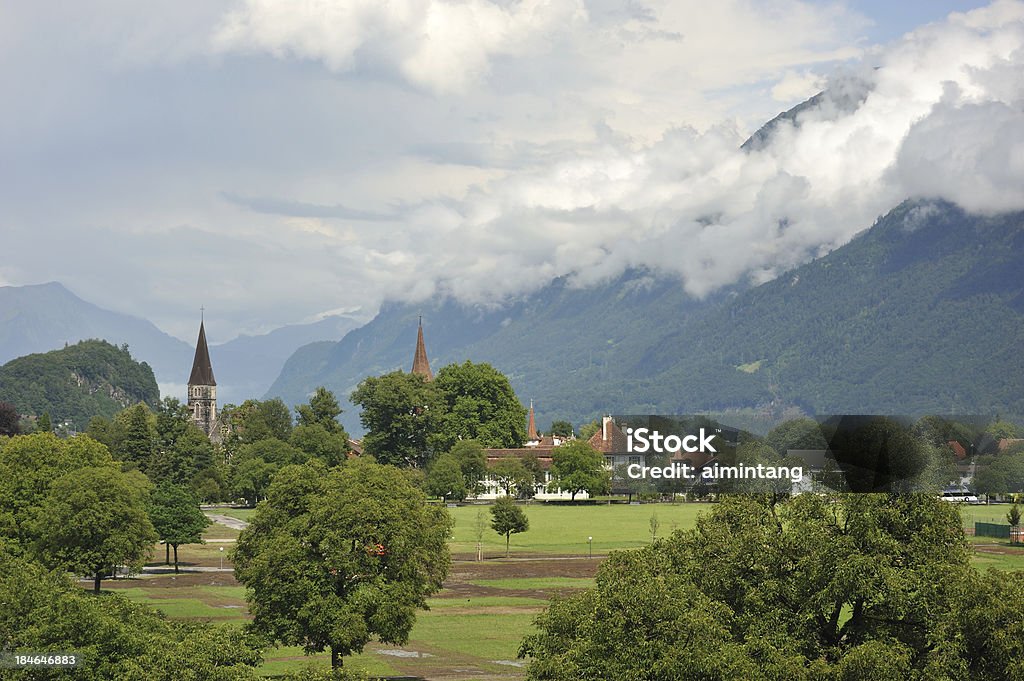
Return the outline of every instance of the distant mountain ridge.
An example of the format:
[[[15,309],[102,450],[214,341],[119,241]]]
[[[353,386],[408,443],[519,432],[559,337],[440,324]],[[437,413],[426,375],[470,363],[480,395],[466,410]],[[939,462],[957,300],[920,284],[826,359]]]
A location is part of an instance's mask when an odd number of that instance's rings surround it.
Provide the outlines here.
[[[757,288],[732,288],[700,301],[688,297],[677,280],[634,270],[609,283],[577,291],[560,279],[534,295],[497,310],[466,307],[448,300],[415,305],[386,304],[375,319],[338,342],[299,349],[267,394],[295,404],[320,383],[346,398],[363,377],[411,366],[418,314],[423,313],[428,352],[434,369],[456,360],[488,361],[507,374],[522,401],[535,400],[541,425],[561,417],[578,424],[604,413],[686,413],[746,409],[770,412],[796,408],[811,413],[1024,413],[1024,267],[1024,212],[988,218],[973,216],[945,202],[905,202],[841,248]],[[346,425],[359,433],[358,414],[351,410],[345,415]]]
[[[183,386],[187,382],[194,346],[163,332],[147,320],[104,309],[80,298],[57,281],[44,284],[0,287],[0,364],[21,356],[62,348],[67,344],[89,339],[102,339],[117,346],[127,344],[134,357],[149,364],[160,384],[171,388],[181,398],[185,397]],[[285,361],[298,348],[311,342],[339,339],[360,323],[357,319],[337,314],[313,323],[286,326],[258,336],[240,336],[228,342],[210,346],[221,403],[261,397],[279,373]],[[217,324],[214,318],[207,326]]]

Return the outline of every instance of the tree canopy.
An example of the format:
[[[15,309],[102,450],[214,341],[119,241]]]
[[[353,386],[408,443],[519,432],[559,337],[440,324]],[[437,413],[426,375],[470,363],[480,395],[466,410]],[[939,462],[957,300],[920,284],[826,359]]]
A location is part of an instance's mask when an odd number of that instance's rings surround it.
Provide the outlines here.
[[[316,460],[301,466],[286,466],[274,478],[264,503],[260,504],[247,529],[243,531],[232,555],[238,580],[251,590],[248,597],[255,629],[273,640],[314,652],[331,649],[333,667],[341,666],[342,657],[359,651],[373,638],[400,645],[406,641],[417,609],[425,607],[427,597],[440,589],[450,563],[447,540],[452,524],[444,508],[426,506],[424,494],[413,487],[400,470],[360,456],[330,470]]]
[[[474,363],[468,360],[461,364],[450,364],[439,370],[432,385],[439,391],[446,406],[446,412],[441,421],[440,444],[445,450],[461,439],[477,439],[484,447],[501,448],[521,447],[526,439],[526,410],[519,402],[506,376],[487,363]]]
[[[97,598],[83,590],[62,573],[47,570],[33,561],[13,555],[0,543],[0,639],[8,649],[42,651],[74,651],[87,661],[66,676],[89,681],[235,681],[259,679],[255,669],[262,657],[258,639],[237,627],[217,627],[206,624],[176,621],[144,606],[132,603],[118,592],[108,592]],[[35,676],[23,671],[10,677],[0,670],[1,678],[64,678],[64,672]]]
[[[610,489],[610,472],[605,469],[604,458],[586,441],[577,439],[566,442],[552,450],[551,481],[547,484],[550,491],[560,490],[570,492],[572,501],[579,492],[585,491],[591,496],[608,493]]]
[[[198,502],[189,489],[167,482],[162,482],[150,494],[147,507],[148,514],[159,539],[174,548],[174,564],[175,572],[179,572],[177,549],[181,544],[203,543],[202,533],[211,522],[200,509]]]
[[[446,409],[444,401],[432,382],[428,382],[421,375],[396,371],[377,377],[369,377],[363,380],[352,394],[351,401],[361,407],[360,419],[366,433],[362,441],[364,451],[383,463],[421,468],[426,468],[433,459],[437,450],[437,435]]]
[[[99,593],[102,577],[115,566],[124,565],[139,571],[158,537],[144,507],[143,491],[129,476],[107,466],[74,469],[53,482],[45,499],[37,510],[33,530],[36,537],[36,548],[44,563],[84,576],[92,575],[94,582],[94,590]]]
[[[681,531],[640,550],[616,552],[599,568],[594,589],[556,600],[537,621],[539,632],[526,638],[520,652],[531,656],[529,679],[780,679],[807,680],[964,678],[1007,681],[1024,675],[1024,574],[979,573],[971,565],[958,510],[931,495],[851,495],[827,497],[807,494],[776,504],[767,497],[727,497],[689,531]]]

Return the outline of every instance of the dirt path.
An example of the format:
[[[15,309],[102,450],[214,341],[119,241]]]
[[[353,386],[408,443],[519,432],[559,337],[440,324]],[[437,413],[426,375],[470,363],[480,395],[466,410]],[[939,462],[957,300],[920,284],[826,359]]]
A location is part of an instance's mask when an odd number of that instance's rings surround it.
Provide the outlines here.
[[[224,515],[208,512],[204,514],[214,522],[239,531],[243,530],[248,526],[247,522],[239,519]]]

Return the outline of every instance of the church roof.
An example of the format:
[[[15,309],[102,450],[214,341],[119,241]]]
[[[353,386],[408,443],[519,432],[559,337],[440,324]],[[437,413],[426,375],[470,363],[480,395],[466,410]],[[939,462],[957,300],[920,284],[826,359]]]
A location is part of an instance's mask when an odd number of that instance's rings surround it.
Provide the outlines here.
[[[531,402],[529,412],[527,439],[531,441],[539,440],[539,436],[536,427],[534,409],[532,399]]]
[[[203,385],[216,386],[205,333],[204,323],[201,322],[192,370],[188,383],[188,385]]]
[[[422,325],[422,321],[420,321],[418,332],[417,341],[412,369],[412,373],[422,375],[425,379],[429,381],[433,379],[433,374],[430,367],[425,348]]]

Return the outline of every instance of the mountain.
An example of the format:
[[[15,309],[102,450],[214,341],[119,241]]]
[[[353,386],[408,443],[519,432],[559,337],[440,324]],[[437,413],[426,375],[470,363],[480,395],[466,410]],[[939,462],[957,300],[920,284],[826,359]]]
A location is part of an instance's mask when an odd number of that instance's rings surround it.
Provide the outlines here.
[[[135,357],[147,362],[161,381],[170,376],[183,375],[187,378],[192,349],[188,344],[161,331],[150,322],[136,317],[106,310],[81,299],[57,282],[38,285],[0,287],[0,363],[31,353],[44,352],[86,339],[102,339],[119,346],[126,343]]]
[[[99,340],[86,340],[59,350],[20,357],[0,366],[0,401],[12,402],[20,414],[36,416],[48,413],[53,423],[69,421],[80,431],[86,427],[90,418],[97,415],[111,417],[123,408],[143,401],[155,407],[161,398],[154,375],[148,364],[136,362],[127,350]]]
[[[645,271],[632,271],[598,286],[580,289],[561,278],[535,294],[499,308],[462,305],[449,299],[414,305],[386,304],[369,324],[348,333],[339,343],[307,345],[290,358],[266,397],[282,397],[288,405],[304,401],[316,387],[323,384],[345,399],[365,376],[411,368],[419,315],[423,316],[429,358],[435,371],[445,364],[464,361],[489,362],[508,376],[521,399],[535,398],[541,424],[556,418],[580,418],[607,410],[623,393],[618,366],[624,357],[640,356],[650,348],[652,334],[675,326],[736,291],[724,291],[702,302],[687,296],[676,279],[658,279]],[[350,432],[361,433],[356,410],[349,405],[341,418]]]
[[[149,364],[165,393],[185,399],[185,387],[191,366],[194,346],[163,332],[149,321],[101,308],[80,298],[58,282],[37,285],[0,287],[0,363],[25,355],[61,348],[67,344],[89,339],[102,339],[118,346],[127,344],[133,356]],[[225,343],[210,346],[221,403],[242,401],[262,395],[280,372],[284,363],[298,347],[317,341],[338,340],[361,322],[348,316],[334,315],[313,323],[281,327],[266,334],[254,336],[243,335]]]
[[[315,342],[340,340],[349,331],[360,325],[360,321],[348,316],[334,315],[310,324],[292,325],[281,327],[266,334],[254,336],[242,335],[225,343],[210,346],[211,357],[218,384],[218,397],[221,404],[232,403],[238,404],[247,399],[261,397],[271,385],[287,360],[299,348]],[[187,379],[189,365],[178,369],[180,383]]]
[[[1024,413],[1024,267],[1024,212],[989,218],[969,215],[949,203],[907,201],[842,247],[759,287],[728,289],[700,302],[687,296],[678,281],[635,270],[601,286],[577,290],[558,280],[538,293],[498,309],[473,308],[445,300],[416,306],[387,304],[369,324],[351,332],[340,343],[302,348],[289,361],[268,394],[296,404],[320,383],[346,397],[364,376],[411,366],[418,314],[423,313],[428,352],[435,371],[446,363],[466,360],[490,362],[508,375],[521,400],[535,399],[541,426],[558,417],[580,423],[605,413],[682,413],[745,410],[768,414],[799,410],[811,413]],[[359,433],[355,409],[345,413],[346,426]]]

